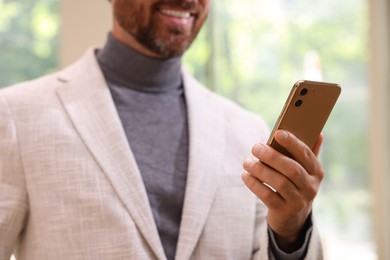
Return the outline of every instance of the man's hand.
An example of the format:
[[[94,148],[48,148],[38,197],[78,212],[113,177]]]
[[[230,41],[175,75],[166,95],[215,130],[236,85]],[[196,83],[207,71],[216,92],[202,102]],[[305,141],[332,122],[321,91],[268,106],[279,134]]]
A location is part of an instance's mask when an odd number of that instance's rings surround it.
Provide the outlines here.
[[[276,131],[276,141],[292,154],[295,160],[287,157],[281,154],[272,148],[263,144],[257,144],[253,146],[252,153],[258,160],[250,159],[246,159],[243,164],[246,171],[242,175],[243,180],[248,187],[257,197],[261,199],[268,208],[268,224],[275,234],[278,245],[284,252],[291,252],[299,248],[301,243],[303,229],[307,219],[311,212],[312,208],[312,203],[317,193],[324,174],[323,168],[317,158],[323,139],[321,133],[313,152],[301,141],[297,139],[294,135],[283,130]]]

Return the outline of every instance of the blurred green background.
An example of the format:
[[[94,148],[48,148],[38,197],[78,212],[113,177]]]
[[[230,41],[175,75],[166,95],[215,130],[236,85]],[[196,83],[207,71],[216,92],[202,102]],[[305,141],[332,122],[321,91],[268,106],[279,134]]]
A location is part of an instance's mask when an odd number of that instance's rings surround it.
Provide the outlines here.
[[[369,67],[368,50],[368,3],[363,0],[348,0],[344,1],[332,0],[277,0],[273,1],[257,0],[225,1],[214,1],[211,15],[198,40],[185,57],[186,67],[207,86],[247,108],[264,117],[272,128],[294,82],[301,79],[320,80],[339,83],[343,89],[339,100],[324,129],[325,141],[320,157],[327,172],[315,205],[315,213],[320,226],[328,259],[376,259],[372,230],[372,198],[368,168],[368,71]]]

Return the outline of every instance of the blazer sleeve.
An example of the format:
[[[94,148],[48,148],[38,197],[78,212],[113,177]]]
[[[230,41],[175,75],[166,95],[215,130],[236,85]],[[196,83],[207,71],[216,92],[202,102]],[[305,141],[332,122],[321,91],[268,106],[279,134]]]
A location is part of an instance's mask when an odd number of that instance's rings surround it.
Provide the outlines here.
[[[18,147],[18,142],[16,128],[11,115],[9,107],[4,96],[0,92],[0,259],[10,259],[17,242],[19,235],[22,231],[24,222],[27,214],[27,194],[21,159]]]
[[[277,258],[271,249],[270,242],[270,238],[268,230],[268,225],[266,224],[266,220],[263,214],[263,210],[260,210],[260,208],[265,206],[260,203],[257,203],[257,215],[256,219],[254,236],[253,241],[254,241],[253,250],[253,254],[252,259],[257,260],[272,260],[293,259],[288,255],[284,258]],[[315,223],[314,219],[312,217],[312,224],[311,231],[309,235],[309,238],[306,242],[307,251],[303,259],[306,260],[320,260],[324,259],[322,246],[320,236]]]

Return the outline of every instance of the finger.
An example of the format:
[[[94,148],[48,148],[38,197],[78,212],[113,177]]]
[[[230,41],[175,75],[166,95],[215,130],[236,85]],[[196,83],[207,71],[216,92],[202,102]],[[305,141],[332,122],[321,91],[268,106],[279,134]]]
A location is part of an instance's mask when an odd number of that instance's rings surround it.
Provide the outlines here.
[[[293,184],[298,190],[302,190],[310,184],[308,179],[309,175],[303,167],[298,163],[292,159],[280,153],[274,149],[268,146],[261,144],[255,144],[252,150],[253,155],[258,158],[264,164],[271,168],[280,175],[282,175],[286,178],[293,183]],[[276,179],[274,180],[282,182],[278,187],[274,186],[273,181],[271,185],[269,180],[264,178],[263,176],[263,180],[275,188],[279,190],[280,186],[284,186],[284,180]],[[267,177],[270,178],[276,178],[274,174],[268,174]]]
[[[273,208],[274,209],[282,207],[284,204],[283,200],[279,194],[266,186],[265,184],[254,177],[249,173],[248,172],[244,172],[243,174],[242,172],[242,178],[246,186],[269,208]]]
[[[284,201],[294,201],[300,198],[300,190],[293,181],[284,175],[278,172],[274,169],[257,160],[251,159],[246,159],[243,166],[246,171],[265,185],[274,191],[278,192]]]
[[[317,140],[317,141],[313,149],[313,153],[314,153],[317,158],[318,156],[323,143],[324,137],[322,133],[321,133]]]
[[[276,141],[292,154],[295,160],[311,175],[318,176],[321,180],[323,177],[323,172],[322,167],[316,156],[310,148],[300,140],[292,134],[287,131],[283,130],[278,130],[275,135]]]
[[[243,166],[243,167],[249,174],[257,179],[264,184],[265,180],[264,179],[267,173],[265,173],[267,170],[267,166],[263,164],[258,160],[252,159],[253,158],[248,158],[244,161]],[[266,186],[276,192],[276,189],[273,187],[268,183],[267,182]]]

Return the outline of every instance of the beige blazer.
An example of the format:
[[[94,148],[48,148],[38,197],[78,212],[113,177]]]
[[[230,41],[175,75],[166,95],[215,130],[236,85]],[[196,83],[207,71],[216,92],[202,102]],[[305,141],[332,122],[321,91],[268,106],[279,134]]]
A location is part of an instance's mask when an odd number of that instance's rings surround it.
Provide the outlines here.
[[[9,259],[13,251],[18,259],[44,260],[109,259],[166,259],[152,215],[141,176],[136,164],[107,86],[91,49],[78,62],[58,73],[0,91],[0,260]],[[187,185],[176,259],[268,259],[268,238],[265,220],[266,208],[244,186],[240,176],[243,159],[250,155],[251,146],[257,141],[264,141],[269,133],[264,122],[253,114],[246,112],[232,103],[208,91],[183,71],[185,93],[188,109],[190,140],[190,155]],[[313,230],[307,259],[321,259],[321,251],[317,231]]]

